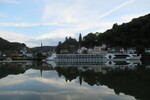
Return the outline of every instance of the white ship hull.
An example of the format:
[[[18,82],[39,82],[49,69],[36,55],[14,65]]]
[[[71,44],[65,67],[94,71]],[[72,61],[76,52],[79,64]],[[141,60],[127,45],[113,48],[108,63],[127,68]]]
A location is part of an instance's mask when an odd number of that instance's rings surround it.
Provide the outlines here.
[[[46,59],[48,61],[63,62],[99,62],[114,61],[118,61],[133,60],[139,60],[141,59],[141,55],[138,56],[137,54],[117,54],[109,53],[107,54],[53,54]]]

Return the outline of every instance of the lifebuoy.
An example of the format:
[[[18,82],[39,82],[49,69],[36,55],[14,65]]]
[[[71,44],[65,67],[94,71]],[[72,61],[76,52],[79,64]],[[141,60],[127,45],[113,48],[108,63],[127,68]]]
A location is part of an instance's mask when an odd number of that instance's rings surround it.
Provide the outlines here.
[[[111,59],[112,59],[112,55],[109,55],[108,58]]]
[[[108,59],[113,59],[115,56],[112,54],[107,54],[105,57]]]

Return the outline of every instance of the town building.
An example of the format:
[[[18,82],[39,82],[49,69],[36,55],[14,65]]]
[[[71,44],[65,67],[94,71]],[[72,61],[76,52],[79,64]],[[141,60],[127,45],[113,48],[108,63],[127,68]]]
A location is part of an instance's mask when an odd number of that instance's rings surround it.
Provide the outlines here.
[[[146,53],[150,53],[150,48],[146,48],[145,51]]]
[[[78,52],[76,53],[82,54],[86,52],[86,53],[91,54],[96,54],[103,53],[107,53],[106,49],[106,45],[104,44],[101,45],[103,46],[94,46],[94,48],[90,48],[82,47],[76,51]]]

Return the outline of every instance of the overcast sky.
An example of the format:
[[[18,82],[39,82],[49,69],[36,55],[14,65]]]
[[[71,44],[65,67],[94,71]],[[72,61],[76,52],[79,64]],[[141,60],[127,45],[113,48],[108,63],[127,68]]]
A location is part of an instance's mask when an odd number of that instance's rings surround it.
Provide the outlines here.
[[[0,37],[1,37],[12,42],[17,42],[26,43],[27,46],[31,47],[40,46],[41,42],[45,45],[57,45],[59,41],[63,41],[67,35],[69,37],[70,36],[77,39],[78,39],[79,32],[80,34],[81,32],[83,36],[91,32],[103,32],[111,28],[114,23],[116,23],[120,24],[124,22],[128,22],[132,20],[134,18],[145,15],[149,13],[150,13],[150,0],[0,0]]]

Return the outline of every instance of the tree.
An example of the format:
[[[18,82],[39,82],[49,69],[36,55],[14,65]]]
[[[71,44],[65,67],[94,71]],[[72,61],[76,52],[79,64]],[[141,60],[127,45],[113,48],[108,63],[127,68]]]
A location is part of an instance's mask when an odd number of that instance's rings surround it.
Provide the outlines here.
[[[113,26],[113,30],[114,29],[118,27],[118,24],[116,22]]]
[[[143,46],[139,46],[136,48],[137,54],[144,54],[145,52],[145,50]]]
[[[77,51],[78,47],[78,41],[77,43],[76,39],[74,39],[70,37],[68,39],[63,42],[64,43],[59,42],[57,48],[56,49],[56,53],[58,53],[59,54],[61,50],[66,50],[70,53],[75,53]]]
[[[81,46],[82,40],[82,36],[80,32],[79,39],[79,49]]]
[[[41,52],[37,52],[36,57],[37,62],[38,61],[42,61],[43,55]]]
[[[60,40],[58,43],[58,46],[56,48],[56,53],[59,54],[60,54],[61,46],[61,45],[62,44]]]
[[[83,44],[85,47],[89,47],[90,48],[95,46],[96,38],[96,34],[92,33],[89,33],[88,35],[83,38]]]
[[[67,36],[65,39],[66,40],[68,40]]]

